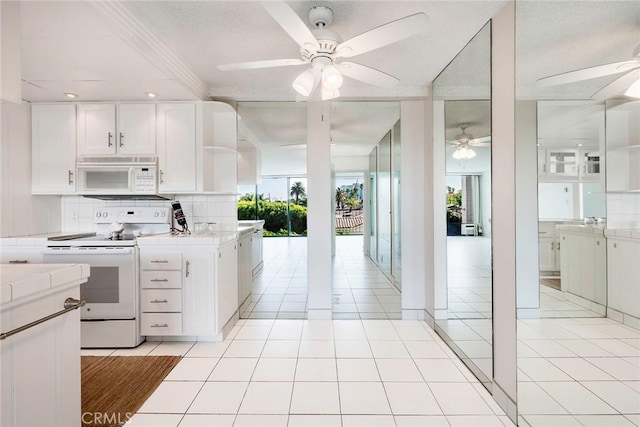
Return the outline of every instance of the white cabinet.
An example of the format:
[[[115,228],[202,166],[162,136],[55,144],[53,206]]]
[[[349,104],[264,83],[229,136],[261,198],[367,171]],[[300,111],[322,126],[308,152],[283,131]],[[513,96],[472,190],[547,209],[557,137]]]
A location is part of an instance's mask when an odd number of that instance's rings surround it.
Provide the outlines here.
[[[608,306],[620,312],[636,317],[640,317],[640,240],[617,238],[608,237],[607,242],[608,248],[609,262],[607,272],[609,286],[608,289]]]
[[[236,194],[237,188],[237,115],[235,110],[227,104],[219,102],[203,102],[202,107],[203,112],[202,119],[202,172],[200,189],[207,193]]]
[[[162,336],[181,335],[183,331],[182,316],[182,298],[183,256],[181,252],[174,249],[145,249],[140,250],[140,280],[141,336]]]
[[[58,103],[59,104],[33,104],[31,109],[32,155],[32,194],[57,194],[72,193],[76,191],[76,114],[75,105]]]
[[[218,246],[213,244],[181,245],[171,248],[165,246],[144,246],[140,247],[141,281],[141,334],[147,336],[197,336],[203,339],[221,340],[223,336],[223,328],[238,310],[238,264],[237,241],[232,240]]]
[[[159,192],[164,193],[196,192],[196,105],[192,103],[176,103],[174,104],[158,104],[157,142],[159,169]]]
[[[238,299],[239,305],[243,304],[251,294],[253,277],[252,273],[254,265],[253,264],[253,231],[241,235],[238,245]]]
[[[544,182],[598,182],[601,176],[600,171],[601,170],[600,155],[598,148],[577,150],[568,148],[550,149],[538,148],[538,173],[539,181]]]
[[[563,227],[559,234],[562,251],[561,256],[561,284],[562,290],[602,306],[606,305],[607,281],[606,269],[607,257],[606,240],[601,229],[572,225]]]
[[[122,104],[82,104],[78,105],[78,121],[77,125],[78,143],[78,156],[121,155],[127,156],[150,155],[156,154],[156,105],[140,103]]]
[[[252,240],[252,276],[255,277],[262,271],[263,265],[263,232],[262,228],[257,228],[254,232]]]
[[[640,192],[640,119],[640,101],[631,101],[612,106],[607,105],[606,114],[606,138],[607,192]]]
[[[2,245],[2,249],[0,252],[0,263],[5,264],[19,264],[40,263],[44,263],[44,247],[24,246],[12,246]]]
[[[555,251],[556,243],[554,237],[539,237],[539,271],[556,271],[556,249]]]

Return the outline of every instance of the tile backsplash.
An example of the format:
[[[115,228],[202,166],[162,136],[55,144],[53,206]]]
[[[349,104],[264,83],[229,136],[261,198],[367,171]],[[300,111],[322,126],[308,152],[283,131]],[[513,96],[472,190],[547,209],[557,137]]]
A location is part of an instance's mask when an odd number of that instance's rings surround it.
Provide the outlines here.
[[[607,193],[607,228],[612,229],[640,229],[640,193]]]
[[[234,232],[237,228],[237,204],[235,195],[174,195],[173,200],[179,200],[183,209],[188,223],[191,229],[198,222],[214,222],[221,231],[230,230]],[[133,201],[129,200],[115,201],[106,201],[78,196],[63,196],[61,204],[62,231],[67,232],[95,231],[94,218],[95,210],[104,207],[131,206],[171,207],[171,201],[153,201],[143,200]]]

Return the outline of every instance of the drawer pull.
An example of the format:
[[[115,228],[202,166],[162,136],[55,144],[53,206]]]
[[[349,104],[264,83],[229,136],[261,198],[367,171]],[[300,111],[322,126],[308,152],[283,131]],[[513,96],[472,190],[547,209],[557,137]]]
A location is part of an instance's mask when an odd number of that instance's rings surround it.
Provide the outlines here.
[[[166,279],[152,279],[149,281],[154,282],[168,282],[168,279],[164,278]]]
[[[150,302],[156,304],[161,303],[168,303],[168,300],[166,299],[162,300],[153,300]]]
[[[167,323],[161,324],[163,325],[159,324],[156,323],[156,324],[150,326],[150,327],[155,328],[167,328],[169,325]]]
[[[10,259],[9,264],[27,264],[28,262],[28,260],[11,260]]]
[[[149,262],[154,263],[168,263],[168,260],[152,260]]]

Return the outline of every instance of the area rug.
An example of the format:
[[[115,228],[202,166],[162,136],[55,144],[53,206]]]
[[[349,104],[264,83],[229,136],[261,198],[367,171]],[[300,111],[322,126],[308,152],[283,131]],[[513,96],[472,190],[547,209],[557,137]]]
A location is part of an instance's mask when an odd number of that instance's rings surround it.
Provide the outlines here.
[[[181,356],[81,356],[82,427],[114,427],[124,425],[129,419],[143,404],[159,385],[166,376],[180,360]]]

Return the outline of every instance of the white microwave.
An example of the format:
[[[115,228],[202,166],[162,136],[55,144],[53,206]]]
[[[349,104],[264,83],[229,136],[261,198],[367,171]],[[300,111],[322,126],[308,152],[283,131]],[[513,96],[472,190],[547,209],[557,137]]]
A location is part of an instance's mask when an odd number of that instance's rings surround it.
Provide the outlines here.
[[[85,158],[78,161],[78,192],[82,194],[111,195],[155,195],[157,191],[157,164],[154,158]]]

